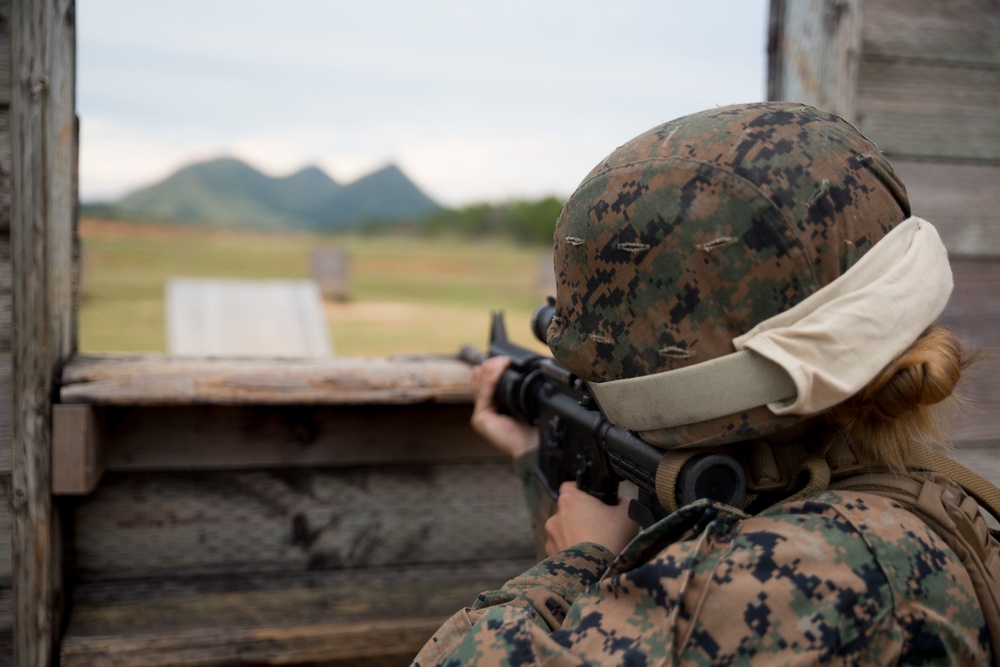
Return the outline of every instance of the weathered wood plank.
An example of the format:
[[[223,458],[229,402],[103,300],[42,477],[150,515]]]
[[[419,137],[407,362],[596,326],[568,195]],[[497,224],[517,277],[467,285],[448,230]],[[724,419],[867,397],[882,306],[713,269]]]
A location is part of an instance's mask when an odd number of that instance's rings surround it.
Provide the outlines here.
[[[942,2],[938,0],[866,0],[864,4],[864,19],[862,29],[862,51],[865,58],[874,58],[929,62],[970,67],[995,67],[1000,61],[1000,6],[993,0],[963,0],[959,2]]]
[[[13,644],[12,640],[13,630],[13,609],[12,592],[9,586],[4,587],[0,587],[0,667],[8,667],[13,665]]]
[[[269,404],[402,404],[428,401],[469,403],[470,367],[456,359],[438,355],[372,359],[331,358],[327,359],[208,359],[182,358],[159,355],[76,356],[64,367],[60,396],[63,403],[90,403],[108,405]]]
[[[249,280],[194,278],[170,278],[166,286],[167,351],[172,355],[202,356],[325,357],[331,354],[330,337],[322,310],[322,298],[315,283],[301,280]]]
[[[107,454],[107,471],[210,470],[421,463],[499,459],[499,453],[473,432],[469,424],[470,405],[426,405],[406,406],[297,407],[265,406],[242,407],[216,406],[131,408],[127,407],[93,408],[100,426],[98,435]]]
[[[12,369],[12,357],[10,353],[0,353],[0,475],[9,475],[11,471],[13,402]]]
[[[367,664],[364,660],[379,660],[380,665],[406,665],[446,618],[472,602],[479,591],[493,589],[530,566],[530,560],[467,563],[460,568],[434,565],[258,577],[216,577],[209,580],[180,580],[173,578],[152,582],[79,585],[75,593],[75,609],[62,645],[63,666],[105,664],[125,665],[305,664]]]
[[[0,507],[0,634],[2,634],[5,620],[8,631],[12,612],[9,607],[10,603],[10,591],[12,579],[12,520],[9,502],[1,502]],[[10,474],[0,474],[0,498],[10,498],[11,483]],[[5,599],[3,591],[7,591]],[[8,607],[4,608],[5,603]]]
[[[76,358],[67,368],[63,400],[123,407],[107,413],[107,425],[102,432],[109,451],[108,465],[114,469],[144,469],[219,466],[330,464],[358,461],[357,446],[371,447],[368,461],[404,456],[432,459],[439,451],[420,442],[454,442],[463,438],[467,407],[448,413],[435,408],[415,420],[448,416],[427,438],[407,434],[411,420],[404,411],[378,409],[378,405],[408,405],[428,401],[469,404],[468,367],[452,359],[410,360],[360,360],[332,359],[319,363],[307,362],[276,364],[254,360],[218,364],[156,357]],[[995,347],[995,295],[985,296],[995,282],[977,272],[977,263],[956,262],[956,293],[942,320],[975,347]],[[976,402],[977,410],[967,416],[955,437],[960,441],[988,439],[997,430],[1000,413],[1000,388],[993,386],[992,373],[972,371],[962,388]],[[259,406],[245,411],[210,410],[203,406],[189,411],[143,410],[136,406],[183,406],[192,404]],[[261,409],[265,405],[359,406],[351,412]],[[985,358],[979,367],[995,368],[1000,378],[1000,361]]]
[[[12,320],[13,298],[12,249],[10,235],[0,229],[0,353],[9,353],[12,348]]]
[[[0,106],[0,233],[8,234],[10,229],[11,203],[12,191],[10,118],[9,109],[5,106]],[[0,39],[0,49],[4,44]],[[9,88],[4,88],[3,89],[9,93]],[[0,12],[4,11],[0,5]],[[0,73],[0,79],[2,79],[2,73]],[[0,53],[0,58],[4,57]]]
[[[53,430],[52,475],[52,494],[57,495],[80,495],[89,493],[95,487],[104,471],[105,449],[105,440],[98,437],[94,411],[91,406],[55,404],[52,409]]]
[[[861,36],[861,21],[860,0],[840,0],[835,2],[828,0],[772,0],[769,45],[769,73],[768,94],[770,99],[800,101],[849,118],[854,116],[858,59]]]
[[[532,557],[536,550],[519,483],[508,461],[430,465],[408,465],[250,472],[107,473],[95,491],[80,502],[75,513],[75,574],[78,582],[177,576],[293,572],[434,563],[465,563],[482,560]]]
[[[6,106],[10,104],[11,98],[11,37],[10,28],[11,16],[10,12],[11,6],[11,0],[0,0],[0,105]]]
[[[894,158],[891,161],[894,169],[907,188],[913,213],[930,221],[938,230],[952,257],[985,257],[1000,258],[1000,164],[951,163],[936,161],[919,161]]]
[[[918,158],[940,160],[970,160],[1000,163],[1000,64],[994,68],[963,68],[913,62],[870,60],[862,58],[858,71],[855,121],[859,129],[867,136],[893,161],[900,158]]]
[[[14,415],[13,420],[12,477],[13,541],[14,661],[24,665],[45,665],[53,663],[60,622],[62,593],[60,522],[51,497],[51,435],[50,410],[57,369],[74,349],[72,287],[76,203],[75,62],[75,10],[73,0],[25,0],[11,3],[11,164],[12,182],[11,223],[13,286]]]
[[[965,345],[974,348],[992,348],[1000,351],[1000,284],[1000,260],[977,260],[952,258],[951,263],[954,281],[954,288],[948,304],[941,318],[941,323],[959,335]]]

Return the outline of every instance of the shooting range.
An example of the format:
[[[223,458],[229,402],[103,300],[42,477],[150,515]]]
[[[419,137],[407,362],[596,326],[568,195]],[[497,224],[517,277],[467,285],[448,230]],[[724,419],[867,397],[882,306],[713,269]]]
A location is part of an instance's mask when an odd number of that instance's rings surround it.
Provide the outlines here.
[[[0,0],[0,489],[11,500],[0,509],[0,665],[405,665],[448,616],[535,562],[535,545],[515,473],[470,427],[469,367],[456,358],[431,354],[389,359],[352,359],[321,352],[283,357],[194,355],[78,355],[79,276],[75,7],[72,0]],[[1000,65],[1000,7],[994,0],[771,0],[767,98],[802,101],[845,116],[879,146],[907,185],[914,213],[934,223],[949,249],[956,287],[943,321],[983,355],[959,390],[970,402],[952,430],[957,460],[1000,483]],[[343,299],[349,288],[341,275],[324,292]]]

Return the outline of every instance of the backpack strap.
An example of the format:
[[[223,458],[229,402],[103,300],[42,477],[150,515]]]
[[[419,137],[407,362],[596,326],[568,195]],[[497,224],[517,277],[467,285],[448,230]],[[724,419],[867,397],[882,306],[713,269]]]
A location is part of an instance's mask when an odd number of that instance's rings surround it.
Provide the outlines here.
[[[923,520],[956,554],[969,575],[987,625],[995,663],[1000,657],[1000,544],[989,529],[974,497],[969,496],[949,482],[947,477],[938,473],[901,475],[890,473],[870,473],[851,477],[831,484],[830,489],[871,493],[891,498]]]
[[[936,472],[940,473],[959,485],[1000,523],[1000,489],[976,473],[943,454],[932,449],[924,444],[916,444],[911,451],[912,468]]]

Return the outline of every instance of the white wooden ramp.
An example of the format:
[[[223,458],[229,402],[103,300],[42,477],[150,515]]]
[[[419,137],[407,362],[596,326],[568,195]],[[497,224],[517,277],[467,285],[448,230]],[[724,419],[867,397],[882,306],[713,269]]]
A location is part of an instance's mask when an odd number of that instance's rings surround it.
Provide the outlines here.
[[[322,309],[322,298],[315,282],[307,280],[239,280],[177,277],[169,279],[166,288],[166,313],[167,345],[169,354],[196,356],[320,357],[332,355],[332,347]]]

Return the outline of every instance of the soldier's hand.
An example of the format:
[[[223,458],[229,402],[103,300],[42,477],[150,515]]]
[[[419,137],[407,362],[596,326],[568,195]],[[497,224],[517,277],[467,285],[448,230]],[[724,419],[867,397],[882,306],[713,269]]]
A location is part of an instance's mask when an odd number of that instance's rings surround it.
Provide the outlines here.
[[[620,502],[615,506],[608,505],[587,493],[577,488],[575,482],[564,482],[560,487],[556,513],[549,518],[545,525],[548,538],[545,546],[547,555],[552,555],[566,548],[585,542],[595,543],[605,547],[616,554],[621,552],[639,531],[639,526],[628,517],[628,502]]]
[[[510,359],[505,357],[491,357],[472,369],[471,387],[475,400],[471,423],[474,429],[496,448],[515,458],[539,445],[539,434],[536,428],[522,423],[509,416],[500,414],[496,411],[493,401],[494,391],[499,378],[510,363]]]

